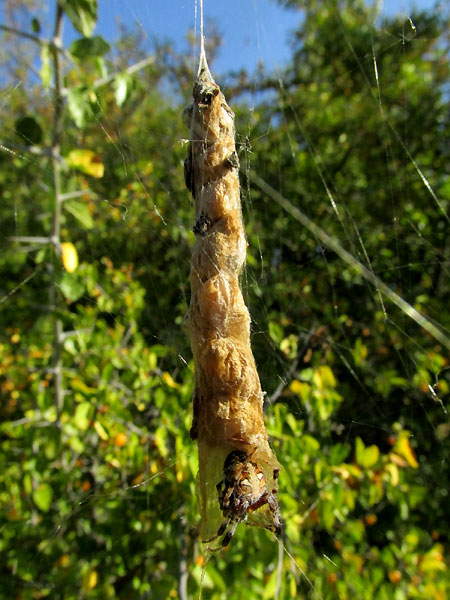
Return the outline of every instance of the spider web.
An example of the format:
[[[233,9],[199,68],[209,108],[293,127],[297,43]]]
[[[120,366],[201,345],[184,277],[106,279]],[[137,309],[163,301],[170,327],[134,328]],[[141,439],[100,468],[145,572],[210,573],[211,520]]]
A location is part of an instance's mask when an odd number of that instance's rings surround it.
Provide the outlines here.
[[[286,413],[280,408],[287,402],[291,419],[307,423],[308,440],[320,426],[317,410],[303,393],[310,381],[313,353],[320,354],[319,366],[326,366],[326,358],[333,355],[333,371],[361,393],[361,405],[351,416],[342,409],[333,421],[334,434],[343,444],[359,435],[369,448],[372,439],[391,438],[395,433],[389,424],[391,381],[375,398],[366,380],[373,376],[363,367],[370,333],[357,297],[353,314],[343,309],[343,281],[365,299],[383,333],[379,336],[399,357],[398,392],[404,405],[399,414],[408,423],[421,412],[424,430],[444,448],[441,434],[448,425],[445,390],[439,383],[449,381],[447,363],[422,358],[432,352],[448,356],[448,319],[426,298],[412,298],[417,271],[439,270],[439,285],[448,285],[448,259],[437,241],[439,232],[427,231],[415,206],[408,207],[409,237],[394,233],[397,251],[392,253],[389,270],[385,268],[383,237],[375,244],[371,231],[360,224],[361,215],[346,198],[359,192],[357,173],[335,170],[314,123],[305,122],[302,109],[288,93],[289,75],[280,65],[261,66],[279,43],[271,34],[273,25],[261,6],[251,1],[253,19],[247,26],[246,48],[252,48],[243,64],[253,75],[243,79],[237,64],[230,72],[226,45],[211,68],[234,109],[238,104],[238,140],[242,170],[242,200],[250,244],[248,265],[243,275],[243,285],[252,318],[254,348],[267,401],[268,428],[273,440],[282,439],[281,429]],[[165,530],[157,524],[145,538],[141,521],[154,512],[162,523],[171,523],[180,536],[168,550],[163,545],[147,581],[136,583],[136,597],[164,597],[150,589],[160,577],[173,578],[173,589],[192,598],[202,593],[205,598],[239,597],[242,584],[232,580],[245,551],[240,543],[232,541],[229,552],[206,559],[187,532],[195,525],[195,495],[196,447],[176,441],[168,453],[164,422],[152,439],[140,423],[122,423],[128,436],[143,438],[142,448],[149,457],[163,452],[163,459],[149,460],[139,474],[122,465],[112,485],[100,477],[85,490],[76,490],[68,500],[62,495],[51,500],[63,513],[54,527],[53,511],[38,518],[36,510],[24,526],[46,532],[33,549],[33,560],[42,576],[28,582],[25,594],[59,595],[64,579],[49,581],[44,573],[53,549],[70,540],[74,531],[88,539],[104,536],[110,515],[117,516],[129,503],[140,507],[140,517],[129,523],[134,535],[141,536],[139,551],[148,554]],[[150,324],[139,324],[145,343],[157,353],[161,392],[155,403],[173,392],[185,414],[177,424],[190,423],[190,387],[182,388],[183,377],[193,377],[190,351],[182,330],[182,317],[188,305],[188,255],[179,256],[179,241],[189,239],[189,220],[179,216],[179,206],[188,204],[188,191],[173,185],[163,172],[152,175],[139,159],[139,146],[121,136],[121,122],[112,120],[99,102],[92,134],[111,142],[112,151],[132,192],[145,199],[149,220],[148,235],[156,237],[168,260],[177,262],[178,287],[172,315],[159,297],[164,285],[164,259],[154,270],[145,248],[138,248],[153,284],[145,290],[146,303],[152,307]],[[375,42],[376,29],[384,30],[379,11],[366,26],[372,32],[363,53],[354,47],[345,20],[336,17],[336,34],[348,51],[347,75],[363,79],[383,140],[380,150],[385,156],[386,229],[397,231],[408,195],[408,185],[441,216],[439,228],[449,228],[448,202],[435,191],[433,166],[420,164],[413,115],[407,110],[409,72],[403,74],[405,105],[401,108],[404,128],[393,127],[385,111],[385,83]],[[283,494],[283,478],[308,465],[294,461],[289,446],[275,445],[285,469],[280,478],[280,504],[290,524],[279,550],[269,534],[240,526],[237,530],[262,557],[252,577],[264,576],[260,590],[271,589],[273,595],[251,596],[288,598],[294,582],[304,597],[331,598],[323,582],[339,580],[352,557],[339,554],[339,539],[322,532],[315,537],[316,553],[324,559],[310,567],[307,552],[293,535],[294,525],[300,527],[287,494]],[[111,1],[110,14],[116,14],[133,26],[142,53],[155,51],[151,34],[158,34],[160,19],[167,18],[164,6],[126,1],[127,17],[120,3]],[[118,237],[130,245],[130,224],[135,224],[132,201],[96,195],[94,202],[111,215]],[[0,105],[6,113],[16,94],[29,93],[38,78],[32,72],[39,64],[36,48],[30,43],[22,47],[32,73],[22,79],[9,74],[2,90]],[[297,506],[302,507],[301,523],[321,518],[320,508],[336,485],[335,479],[318,477],[306,495],[299,494]],[[406,12],[398,37],[384,29],[392,44],[382,51],[392,58],[393,69],[408,45],[429,35],[426,29],[418,32],[412,13]],[[281,224],[275,219],[271,245],[260,227],[267,203],[277,204],[278,217],[294,230],[310,240],[304,249],[283,240]],[[278,300],[284,314],[277,315],[277,302],[268,303],[265,287],[275,289],[294,274],[282,269],[284,257],[291,255],[299,288],[285,302]],[[33,269],[1,295],[0,304],[19,302],[23,291],[40,279],[45,266],[33,260]],[[4,161],[9,158],[13,167],[42,168],[42,158],[5,142],[0,145]],[[84,593],[93,595],[100,589],[94,574],[101,570],[90,546],[82,570]],[[16,202],[4,236],[26,237],[23,203]],[[184,39],[188,22],[199,32],[197,8],[188,1],[177,8],[184,13],[183,28],[170,32],[175,39]],[[121,326],[125,336],[133,337],[137,322],[125,312],[109,311],[107,303],[103,312]],[[318,263],[323,264],[329,280],[320,289],[327,294],[317,302],[312,296],[316,285],[308,279]],[[171,77],[160,80],[162,89],[175,96],[173,118],[179,118],[185,101]],[[267,174],[253,171],[259,147],[278,149],[268,162]],[[405,248],[410,242],[421,248],[433,262],[405,263]],[[102,254],[114,263],[122,254],[113,235],[103,240]],[[301,160],[309,161],[322,190],[312,190],[302,178]],[[448,451],[441,452],[445,460],[423,476],[439,488],[439,470],[447,468]],[[194,73],[199,45],[190,50],[176,42],[175,47],[180,54],[187,52],[187,63]],[[237,44],[228,34],[236,5],[218,25],[227,43]],[[422,377],[422,396],[402,392],[408,381]],[[393,159],[410,170],[408,182],[397,182]],[[165,131],[156,133],[158,144],[184,147],[183,137],[169,142]],[[52,190],[52,173],[48,163],[42,172],[42,186]],[[24,242],[27,256],[36,256],[36,240]],[[347,133],[335,132],[329,143],[345,144]],[[291,323],[299,305],[307,317],[303,323]],[[385,528],[376,534],[398,542],[396,533]],[[319,304],[328,304],[334,308],[327,323]],[[158,194],[166,194],[171,211],[162,210]],[[79,256],[86,262],[97,260],[99,248],[93,244],[91,257]],[[123,529],[112,535],[113,544],[131,533]],[[10,118],[2,135],[11,139],[14,129]],[[179,479],[181,494],[173,496],[172,480]],[[422,342],[417,334],[420,324],[429,330]],[[293,438],[304,433],[288,420]],[[305,16],[294,11],[282,14],[301,21]],[[320,203],[322,218],[319,222],[312,203]],[[363,592],[355,570],[354,585],[357,594]],[[351,521],[349,514],[338,514],[343,526]],[[14,323],[8,337],[27,324]],[[92,303],[92,297],[85,292],[78,300]],[[270,82],[264,92],[256,91],[262,81]],[[327,110],[329,98],[323,95],[323,111]],[[74,357],[74,370],[83,368]],[[178,239],[167,233],[179,229]],[[329,373],[322,370],[321,386]],[[14,424],[21,428],[25,415]],[[389,289],[403,302],[394,301]],[[420,455],[420,438],[414,449]],[[356,277],[359,288],[349,285]],[[431,281],[429,295],[437,284]],[[130,401],[124,388],[124,402]]]

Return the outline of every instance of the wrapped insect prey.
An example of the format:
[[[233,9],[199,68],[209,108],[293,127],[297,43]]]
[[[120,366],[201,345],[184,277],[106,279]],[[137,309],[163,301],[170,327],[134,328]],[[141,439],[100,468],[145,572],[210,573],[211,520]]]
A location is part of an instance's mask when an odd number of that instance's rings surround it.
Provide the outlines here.
[[[198,487],[201,515],[200,535],[203,541],[224,547],[228,544],[238,524],[243,521],[280,533],[281,524],[277,496],[277,480],[280,466],[269,444],[263,417],[263,394],[250,342],[250,317],[239,285],[239,275],[245,263],[247,245],[242,218],[239,179],[239,162],[235,146],[234,115],[204,61],[200,67],[193,91],[194,102],[184,112],[184,121],[190,129],[190,142],[184,168],[186,184],[194,199],[195,209],[195,223],[193,228],[196,238],[190,269],[191,301],[186,319],[195,363],[195,386],[191,435],[198,443],[199,464]]]

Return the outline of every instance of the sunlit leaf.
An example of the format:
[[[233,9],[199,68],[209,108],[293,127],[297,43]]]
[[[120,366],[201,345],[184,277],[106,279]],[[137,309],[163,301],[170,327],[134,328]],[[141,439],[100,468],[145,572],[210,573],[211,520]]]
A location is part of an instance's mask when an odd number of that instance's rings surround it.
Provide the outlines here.
[[[300,396],[303,402],[304,401],[308,400],[311,391],[311,387],[308,383],[304,382],[295,379],[291,382],[290,387],[291,391]]]
[[[89,210],[88,205],[84,202],[77,200],[72,199],[64,202],[63,207],[66,211],[73,215],[83,226],[86,229],[91,229],[94,225],[94,220]]]
[[[76,125],[81,128],[91,119],[92,119],[98,109],[96,96],[94,92],[85,86],[78,86],[69,90],[68,95],[68,110]]]
[[[166,385],[172,388],[176,388],[179,386],[178,385],[173,379],[169,372],[164,372],[161,377],[161,378]]]
[[[67,165],[76,168],[84,173],[96,178],[101,178],[104,174],[104,166],[99,156],[91,150],[87,149],[76,149],[70,151],[66,158]]]
[[[58,0],[74,27],[77,30],[85,36],[90,36],[95,28],[97,17],[97,0]]]
[[[107,440],[109,439],[109,435],[104,427],[99,421],[95,421],[94,424],[94,428],[97,433],[102,440]]]
[[[393,463],[390,463],[386,465],[385,470],[389,475],[390,477],[390,481],[393,486],[397,486],[399,482],[399,473],[397,465]]]
[[[88,593],[90,589],[91,590],[97,586],[98,582],[98,572],[94,568],[90,568],[86,573],[83,578],[82,589],[83,587],[84,592]]]
[[[77,269],[78,265],[78,256],[76,248],[71,242],[63,242],[61,245],[62,260],[64,267],[68,273],[73,273]]]
[[[361,467],[369,468],[376,464],[379,458],[379,449],[376,445],[372,445],[366,448],[361,438],[357,437],[355,446],[356,456],[356,461]]]
[[[66,272],[61,278],[59,284],[61,291],[66,298],[71,301],[74,302],[80,298],[84,293],[85,289],[85,285],[83,281],[73,273]]]
[[[161,427],[156,430],[155,435],[155,443],[158,449],[160,454],[164,457],[168,455],[168,449],[166,443],[166,437],[165,430]]]
[[[81,430],[84,431],[88,428],[90,421],[89,415],[91,410],[91,404],[88,402],[83,402],[79,404],[78,403],[73,419],[74,424]]]
[[[42,66],[41,64],[40,74],[43,88],[48,89],[51,83],[52,75],[51,67],[50,62],[50,57],[49,48],[47,44],[43,44],[41,48],[41,58]]]
[[[420,466],[419,465],[413,449],[409,441],[410,432],[402,431],[399,434],[396,444],[394,446],[393,451],[405,459],[409,466],[416,469]]]
[[[37,489],[33,493],[33,499],[38,508],[44,512],[48,511],[50,507],[52,498],[52,489],[50,485],[46,483],[42,483],[44,484],[39,485]]]
[[[115,97],[116,102],[119,107],[122,106],[126,99],[128,91],[129,82],[130,80],[128,75],[120,74],[115,77],[113,85]]]

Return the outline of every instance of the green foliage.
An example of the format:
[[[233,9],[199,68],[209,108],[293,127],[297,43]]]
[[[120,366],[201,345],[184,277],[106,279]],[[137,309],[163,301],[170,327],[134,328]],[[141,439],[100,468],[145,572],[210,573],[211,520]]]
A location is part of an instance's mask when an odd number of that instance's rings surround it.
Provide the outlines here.
[[[85,36],[90,36],[95,28],[97,19],[97,0],[58,0],[59,4],[70,20],[74,28]]]
[[[61,240],[72,254],[72,267],[46,243],[3,241],[1,254],[0,418],[0,596],[7,598],[177,598],[181,567],[186,562],[188,597],[196,598],[202,581],[204,599],[242,599],[243,580],[247,598],[444,599],[448,594],[449,366],[447,352],[392,306],[381,307],[378,294],[243,177],[244,209],[249,241],[248,262],[244,283],[253,320],[253,345],[263,384],[268,393],[267,429],[282,466],[279,495],[285,524],[287,552],[278,557],[278,546],[269,533],[240,525],[228,550],[205,559],[196,532],[196,447],[189,437],[194,372],[183,324],[186,311],[193,214],[183,180],[183,102],[166,98],[175,81],[163,67],[148,67],[136,77],[114,62],[106,42],[93,35],[97,12],[95,0],[59,0],[67,18],[83,36],[69,50],[84,65],[68,62],[63,73],[67,96],[63,115]],[[241,137],[241,163],[257,173],[346,246],[406,300],[448,330],[450,285],[445,261],[450,199],[447,175],[449,120],[445,86],[449,76],[445,42],[448,20],[419,13],[409,22],[392,20],[373,26],[372,11],[360,2],[315,2],[310,2],[295,35],[292,59],[279,83],[259,81],[261,89],[274,88],[249,112],[248,106],[236,106],[240,132],[251,131],[252,146]],[[1,220],[10,236],[50,237],[55,206],[53,170],[46,154],[0,153]],[[8,91],[10,102],[2,123],[4,144],[20,142],[44,150],[51,144],[53,108],[43,102],[39,88]],[[63,406],[59,412],[55,402],[57,348],[55,321],[62,323]],[[42,88],[48,88],[54,78],[48,45],[42,46]],[[185,57],[169,72],[177,74],[182,91],[186,80]],[[430,196],[416,165],[436,192],[440,205]]]

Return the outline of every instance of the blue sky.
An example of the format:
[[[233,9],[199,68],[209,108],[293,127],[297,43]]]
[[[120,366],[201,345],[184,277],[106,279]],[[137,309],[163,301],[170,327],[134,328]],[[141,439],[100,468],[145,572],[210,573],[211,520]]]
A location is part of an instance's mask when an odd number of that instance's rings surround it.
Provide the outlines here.
[[[244,67],[253,72],[261,60],[269,68],[275,68],[282,65],[289,55],[289,33],[295,26],[301,15],[300,11],[282,9],[275,0],[203,0],[205,21],[211,18],[215,20],[223,37],[223,45],[214,68],[219,74]],[[179,48],[185,47],[186,31],[194,26],[197,6],[197,30],[199,26],[199,0],[151,0],[99,0],[99,19],[98,32],[109,40],[114,40],[118,33],[117,24],[118,20],[130,24],[135,24],[149,36],[166,37],[177,42]],[[385,14],[402,13],[406,17],[410,15],[414,5],[423,8],[431,8],[434,4],[434,0],[386,0],[380,3],[380,11]]]
[[[213,70],[219,74],[244,68],[252,72],[261,61],[270,69],[282,66],[289,55],[289,33],[295,26],[301,16],[299,11],[289,11],[282,9],[275,0],[204,0],[205,20],[214,19],[218,25],[223,38],[223,44]],[[139,28],[150,41],[155,36],[175,41],[177,49],[187,49],[186,32],[196,24],[199,30],[199,0],[99,0],[99,18],[96,32],[112,43],[119,35],[119,22]],[[414,5],[420,8],[431,8],[434,4],[434,0],[378,0],[381,14],[401,13],[406,19],[411,13]],[[52,22],[55,0],[49,0],[47,14],[48,22]],[[79,35],[67,26],[65,38],[66,44]],[[194,65],[195,56],[191,57]],[[208,32],[207,26],[205,30],[206,36]]]

